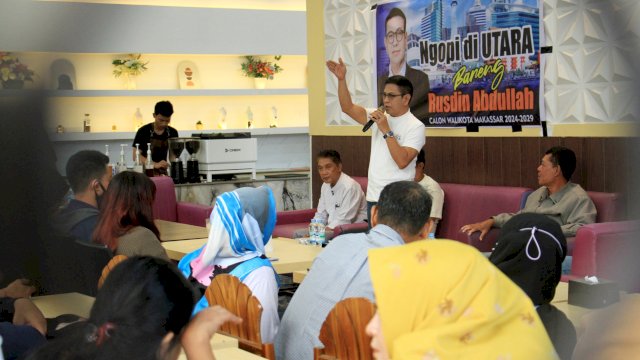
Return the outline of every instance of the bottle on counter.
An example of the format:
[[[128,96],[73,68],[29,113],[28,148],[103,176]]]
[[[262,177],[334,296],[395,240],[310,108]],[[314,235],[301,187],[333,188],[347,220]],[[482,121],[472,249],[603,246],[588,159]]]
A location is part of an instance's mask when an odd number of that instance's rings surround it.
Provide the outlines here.
[[[105,145],[105,154],[109,159],[108,164],[109,172],[111,172],[112,176],[115,175],[116,171],[116,169],[113,163],[111,162],[109,150],[109,144]]]
[[[154,177],[154,168],[153,163],[151,157],[151,150],[150,143],[147,143],[146,161],[145,168],[145,174],[150,177]]]
[[[140,154],[139,143],[136,143],[136,154],[135,161],[133,169],[133,171],[141,173],[144,173],[143,167],[140,161]]]
[[[118,174],[120,172],[127,171],[127,169],[125,159],[124,149],[126,145],[127,144],[121,144],[120,159],[120,160],[117,165],[117,170]]]
[[[91,123],[90,114],[86,113],[85,115],[84,113],[83,128],[83,132],[90,132],[91,130]]]

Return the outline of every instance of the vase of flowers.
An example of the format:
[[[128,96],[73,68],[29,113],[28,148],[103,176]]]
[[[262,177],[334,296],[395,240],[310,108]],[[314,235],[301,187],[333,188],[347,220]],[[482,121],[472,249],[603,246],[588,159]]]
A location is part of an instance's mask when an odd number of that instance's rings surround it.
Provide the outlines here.
[[[147,68],[148,61],[141,60],[141,54],[128,54],[125,58],[112,60],[112,65],[114,66],[113,75],[117,78],[123,77],[124,79],[126,89],[131,90],[136,89],[136,84],[135,80],[137,76],[141,75]]]
[[[244,75],[254,79],[254,86],[258,89],[265,89],[267,80],[272,80],[275,74],[285,70],[274,62],[266,61],[254,56],[245,56],[245,62],[242,63],[241,68]],[[273,58],[277,61],[281,59],[281,56],[276,56]]]
[[[3,89],[22,89],[25,81],[32,81],[35,75],[34,71],[29,69],[25,64],[21,63],[17,57],[8,52],[0,52],[0,81]]]

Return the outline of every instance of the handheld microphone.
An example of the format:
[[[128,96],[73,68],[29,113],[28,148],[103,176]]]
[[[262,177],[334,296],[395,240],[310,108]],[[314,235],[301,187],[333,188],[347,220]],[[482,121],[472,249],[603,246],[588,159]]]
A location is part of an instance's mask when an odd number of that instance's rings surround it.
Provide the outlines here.
[[[366,132],[374,123],[373,119],[370,119],[363,127],[362,132]],[[384,105],[381,105],[378,109],[379,111],[383,111],[384,113]]]

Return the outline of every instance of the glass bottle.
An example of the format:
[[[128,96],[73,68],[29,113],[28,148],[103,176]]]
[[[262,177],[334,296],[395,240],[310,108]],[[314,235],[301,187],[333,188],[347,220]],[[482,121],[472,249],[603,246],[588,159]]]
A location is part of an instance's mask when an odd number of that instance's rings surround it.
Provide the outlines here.
[[[127,171],[127,169],[125,159],[124,149],[126,145],[121,143],[120,160],[117,167],[117,171],[118,173],[120,172]]]
[[[115,168],[113,163],[111,162],[109,150],[109,144],[105,145],[105,154],[109,159],[108,164],[109,172],[113,175],[115,175],[116,168]]]
[[[91,123],[90,114],[86,113],[85,115],[84,113],[83,128],[83,132],[90,132],[91,130]]]
[[[143,117],[139,107],[138,107],[133,117],[133,127],[134,131],[138,130],[143,124]]]

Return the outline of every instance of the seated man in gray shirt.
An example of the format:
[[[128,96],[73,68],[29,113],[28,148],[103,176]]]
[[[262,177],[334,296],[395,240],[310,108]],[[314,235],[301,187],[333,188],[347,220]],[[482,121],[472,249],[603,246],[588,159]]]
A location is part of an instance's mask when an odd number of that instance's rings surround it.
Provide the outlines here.
[[[295,293],[284,314],[276,338],[275,346],[278,359],[313,359],[313,348],[322,345],[318,338],[321,326],[329,312],[338,301],[351,297],[364,297],[374,300],[373,291],[369,274],[367,253],[369,249],[382,247],[399,245],[426,238],[430,225],[429,216],[431,208],[431,199],[427,192],[417,183],[409,181],[402,181],[389,184],[383,188],[377,204],[372,209],[372,228],[369,233],[345,234],[334,239],[315,260],[307,276]]]
[[[583,225],[596,222],[596,207],[584,189],[577,184],[569,181],[576,167],[576,157],[573,151],[567,148],[558,146],[546,151],[537,169],[538,177],[538,182],[541,187],[528,196],[525,206],[517,213],[537,213],[546,215],[560,224],[563,234],[567,237],[575,236],[577,229]],[[481,222],[462,226],[460,230],[469,235],[474,232],[480,231],[479,239],[482,240],[491,227],[500,228],[516,214],[508,213],[503,213]]]

